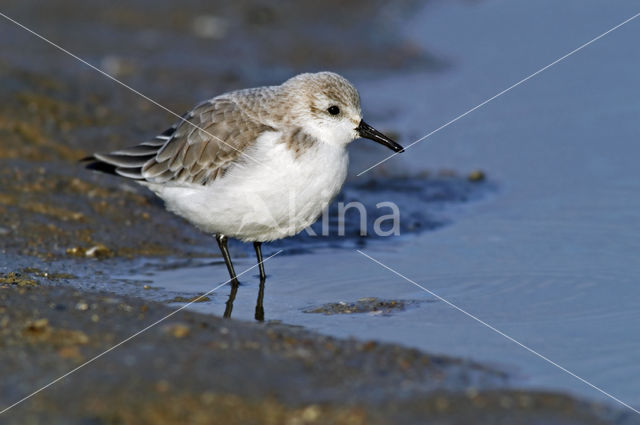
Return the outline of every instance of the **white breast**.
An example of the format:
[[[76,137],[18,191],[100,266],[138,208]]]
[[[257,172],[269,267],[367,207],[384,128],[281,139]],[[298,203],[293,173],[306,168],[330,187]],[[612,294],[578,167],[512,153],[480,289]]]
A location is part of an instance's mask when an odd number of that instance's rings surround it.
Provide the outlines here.
[[[298,156],[283,143],[279,143],[280,133],[273,132],[262,135],[247,153],[255,160],[245,158],[235,167],[231,169],[220,179],[207,186],[169,186],[149,185],[165,202],[169,210],[183,217],[205,232],[220,233],[245,241],[268,241],[294,235],[313,223],[338,193],[346,177],[348,162],[348,155],[344,147],[318,142]]]

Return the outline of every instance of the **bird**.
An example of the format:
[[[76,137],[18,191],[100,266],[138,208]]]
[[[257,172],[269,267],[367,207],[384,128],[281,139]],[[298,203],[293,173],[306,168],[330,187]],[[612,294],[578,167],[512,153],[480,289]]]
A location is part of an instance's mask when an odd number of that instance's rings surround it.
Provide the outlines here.
[[[258,263],[261,282],[266,279],[261,247],[263,243],[295,235],[315,222],[340,190],[347,176],[348,160],[347,146],[356,139],[365,138],[381,144],[395,152],[403,152],[403,147],[365,122],[362,117],[359,92],[347,79],[334,72],[301,73],[276,86],[268,86],[231,91],[199,103],[170,128],[151,139],[132,147],[106,153],[97,153],[85,158],[87,168],[130,179],[148,188],[163,200],[168,210],[182,217],[202,231],[214,235],[226,265],[233,287],[238,286],[238,281],[228,249],[228,238],[253,243]]]

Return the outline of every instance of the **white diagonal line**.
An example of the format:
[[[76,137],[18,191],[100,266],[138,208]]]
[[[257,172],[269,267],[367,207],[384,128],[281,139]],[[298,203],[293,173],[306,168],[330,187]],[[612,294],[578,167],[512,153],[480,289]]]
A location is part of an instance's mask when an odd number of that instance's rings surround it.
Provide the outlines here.
[[[595,385],[560,365],[543,355],[496,328],[472,314],[454,304],[435,293],[395,270],[370,256],[359,250],[357,252],[386,269],[433,296],[481,324],[500,335],[561,370],[589,386],[636,413],[640,415],[640,411],[619,399]]]
[[[77,60],[115,82],[148,101],[169,113],[175,116],[180,120],[199,130],[237,152],[259,164],[264,165],[264,164],[246,153],[234,147],[205,129],[193,123],[179,114],[173,111],[147,96],[123,82],[111,75],[88,62],[48,39],[40,34],[8,16],[0,11],[0,16],[1,16],[18,26],[34,35],[47,43]]]
[[[75,368],[66,373],[26,396],[0,411],[0,416],[4,413],[53,385],[105,355],[150,329],[181,311],[194,303],[207,296],[228,283],[233,279],[229,279],[211,290],[201,295],[184,305],[144,328],[83,363]],[[236,275],[238,277],[246,273],[277,255],[281,253],[284,250],[279,250],[274,254],[266,258],[261,262],[260,262],[240,273]]]
[[[477,105],[443,125],[404,147],[405,150],[422,141],[452,124],[471,113],[487,104],[513,89],[541,73],[567,58],[590,45],[605,36],[640,16],[640,12],[636,14],[596,37],[533,73],[523,79]],[[361,172],[357,174],[358,177],[399,154],[400,152],[392,154]]]

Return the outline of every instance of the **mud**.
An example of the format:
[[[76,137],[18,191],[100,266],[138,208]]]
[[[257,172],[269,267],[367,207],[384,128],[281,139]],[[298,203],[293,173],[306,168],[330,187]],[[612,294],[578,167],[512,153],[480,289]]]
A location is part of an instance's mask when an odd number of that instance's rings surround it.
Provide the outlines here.
[[[175,311],[161,304],[102,293],[88,293],[61,287],[19,287],[5,284],[0,287],[0,388],[4,408],[87,361],[91,363],[2,414],[2,424],[171,424],[175,423],[284,424],[408,424],[424,422],[448,424],[487,423],[534,424],[605,424],[623,418],[602,406],[580,402],[565,396],[514,390],[506,373],[480,364],[371,341],[341,340],[282,325],[239,322],[183,311],[162,320]],[[93,361],[93,357],[122,342],[116,349]],[[148,327],[146,331],[127,341],[133,334]]]
[[[419,303],[415,301],[393,300],[382,300],[374,297],[360,299],[355,302],[341,302],[325,304],[321,306],[308,309],[303,312],[308,313],[321,313],[326,315],[341,314],[369,313],[374,314],[381,314],[385,315],[390,314],[395,311],[403,311],[409,305],[414,305]]]

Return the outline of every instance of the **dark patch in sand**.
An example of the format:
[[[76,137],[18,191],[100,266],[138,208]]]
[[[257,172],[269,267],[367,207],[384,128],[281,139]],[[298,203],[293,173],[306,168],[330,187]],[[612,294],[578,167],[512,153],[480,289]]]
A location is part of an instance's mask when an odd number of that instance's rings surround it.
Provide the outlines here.
[[[419,301],[409,300],[383,300],[373,297],[361,298],[355,302],[344,302],[328,303],[321,306],[304,310],[305,313],[321,313],[327,315],[343,314],[368,313],[388,315],[396,311],[404,311],[407,306],[419,303]]]
[[[211,301],[211,298],[207,296],[198,295],[194,295],[196,296],[190,297],[177,296],[172,299],[165,301],[167,303],[192,303],[190,302],[198,303]]]

